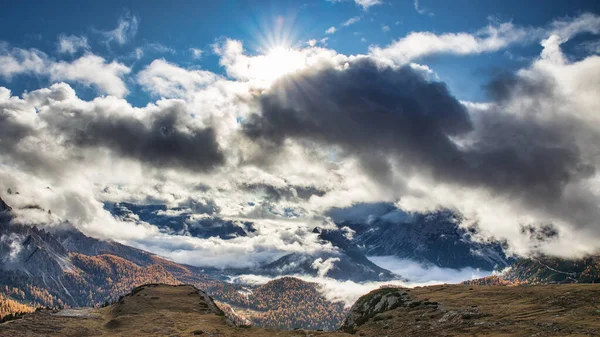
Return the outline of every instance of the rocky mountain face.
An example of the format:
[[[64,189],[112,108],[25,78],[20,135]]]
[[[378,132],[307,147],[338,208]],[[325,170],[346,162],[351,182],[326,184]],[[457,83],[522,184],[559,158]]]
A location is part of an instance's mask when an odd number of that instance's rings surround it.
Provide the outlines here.
[[[385,204],[369,208],[367,214],[361,217],[347,209],[330,211],[330,215],[335,221],[337,229],[319,229],[321,238],[346,251],[350,250],[360,252],[367,256],[395,256],[399,258],[408,259],[445,268],[453,268],[458,269],[468,267],[486,270],[502,269],[514,261],[504,255],[504,248],[501,242],[479,242],[473,239],[476,229],[467,229],[459,227],[459,219],[455,213],[448,211],[443,211],[424,214],[407,214],[390,205]]]
[[[563,259],[544,256],[539,257],[523,259],[518,260],[509,268],[500,274],[476,280],[464,282],[469,284],[488,285],[532,285],[545,284],[568,283],[600,283],[600,256],[591,256],[580,259]]]
[[[226,220],[213,215],[215,206],[193,204],[186,208],[181,207],[169,208],[165,205],[158,204],[152,205],[141,205],[123,202],[114,204],[106,204],[105,209],[109,210],[113,215],[127,221],[135,221],[140,220],[156,226],[162,231],[166,233],[182,235],[188,235],[201,238],[218,237],[222,239],[229,239],[242,236],[246,236],[255,231],[252,222],[246,221],[238,221]],[[197,217],[198,214],[207,215],[202,217]]]
[[[221,272],[228,275],[236,275],[253,274],[274,277],[282,275],[303,275],[327,277],[342,281],[350,280],[356,282],[379,281],[386,281],[396,279],[402,279],[401,275],[396,275],[388,270],[380,267],[371,262],[362,255],[358,258],[342,252],[333,252],[329,253],[323,252],[324,253],[307,254],[292,253],[284,256],[272,262],[253,268],[227,269]]]

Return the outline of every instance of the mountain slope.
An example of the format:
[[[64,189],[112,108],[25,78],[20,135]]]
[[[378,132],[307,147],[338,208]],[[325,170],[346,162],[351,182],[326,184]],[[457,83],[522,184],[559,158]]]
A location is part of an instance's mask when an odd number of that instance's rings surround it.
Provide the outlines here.
[[[352,209],[332,210],[329,214],[335,222],[337,229],[320,229],[322,239],[329,242],[345,251],[358,251],[367,256],[394,256],[440,267],[458,269],[468,267],[486,270],[503,269],[514,261],[506,257],[503,245],[499,242],[478,242],[472,238],[477,230],[473,228],[468,230],[459,226],[460,218],[451,211],[443,211],[428,213],[415,213],[407,214],[389,204],[375,206],[369,205],[364,216],[358,216]],[[361,209],[358,204],[355,208]]]
[[[361,254],[358,256],[353,256],[342,251],[340,252],[323,252],[312,254],[308,254],[292,253],[284,256],[272,262],[253,268],[227,269],[223,273],[231,275],[235,275],[254,274],[274,277],[284,275],[305,275],[327,277],[342,281],[350,280],[355,282],[376,281],[386,281],[396,279],[402,279],[402,277],[376,265]]]
[[[464,282],[470,284],[493,285],[531,285],[561,283],[600,283],[600,256],[592,256],[580,259],[565,259],[541,256],[537,258],[521,259],[514,263],[509,269],[498,275],[490,276],[485,278]]]

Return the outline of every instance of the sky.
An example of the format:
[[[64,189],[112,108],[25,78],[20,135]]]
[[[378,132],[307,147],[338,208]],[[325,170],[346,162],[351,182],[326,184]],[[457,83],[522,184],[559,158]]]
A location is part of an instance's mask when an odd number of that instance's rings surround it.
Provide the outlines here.
[[[572,258],[597,253],[600,246],[600,182],[597,168],[600,163],[600,4],[596,1],[439,1],[317,0],[309,2],[285,1],[177,1],[173,3],[125,1],[36,3],[22,0],[6,3],[0,15],[0,196],[17,209],[19,222],[59,226],[67,221],[91,236],[115,240],[159,254],[179,262],[197,265],[247,267],[293,252],[311,253],[335,249],[320,243],[312,228],[334,226],[327,212],[360,204],[391,203],[406,213],[449,209],[462,215],[461,227],[478,227],[478,240],[505,240],[510,253],[521,257],[541,253]],[[113,216],[105,205],[118,202],[168,205],[165,215],[193,213],[193,221],[227,220],[242,227],[249,220],[256,229],[251,235],[229,239],[192,237],[185,232],[167,233],[134,215],[127,219]],[[24,207],[33,204],[52,210],[51,214]],[[379,261],[394,270],[392,259]]]

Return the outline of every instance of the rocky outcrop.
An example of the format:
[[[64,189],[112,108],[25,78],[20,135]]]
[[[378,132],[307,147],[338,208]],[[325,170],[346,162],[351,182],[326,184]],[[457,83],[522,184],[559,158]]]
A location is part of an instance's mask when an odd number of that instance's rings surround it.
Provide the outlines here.
[[[413,301],[406,290],[402,288],[382,288],[373,291],[359,298],[352,307],[348,315],[342,324],[339,330],[352,333],[355,332],[357,327],[363,324],[378,314],[387,311],[400,307],[412,307],[422,304],[417,301]]]

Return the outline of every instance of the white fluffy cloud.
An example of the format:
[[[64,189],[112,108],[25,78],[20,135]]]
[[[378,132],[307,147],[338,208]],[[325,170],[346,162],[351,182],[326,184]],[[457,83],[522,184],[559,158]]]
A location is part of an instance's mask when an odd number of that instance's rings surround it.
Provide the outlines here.
[[[51,81],[69,81],[95,87],[99,92],[121,97],[127,95],[129,92],[123,80],[123,76],[130,72],[130,68],[121,63],[114,61],[107,63],[105,59],[99,56],[91,54],[87,54],[71,62],[53,62],[49,64],[48,70]]]
[[[86,86],[92,86],[100,92],[120,97],[124,96],[129,92],[124,82],[123,77],[130,72],[130,67],[116,61],[108,62],[103,58],[94,54],[88,53],[72,61],[56,61],[50,58],[43,52],[35,49],[5,48],[0,48],[0,64],[4,65],[0,68],[0,75],[9,81],[13,77],[21,74],[47,77],[52,81],[67,81],[82,84]]]
[[[162,59],[155,60],[144,69],[137,74],[138,83],[144,87],[146,91],[161,97],[184,97],[189,93],[193,93],[216,81],[219,77],[212,72],[199,70],[185,70]]]
[[[374,46],[370,47],[370,53],[375,57],[398,65],[402,65],[421,57],[433,54],[450,54],[461,55],[478,54],[497,51],[517,43],[529,43],[536,42],[551,35],[555,35],[566,42],[571,36],[585,32],[598,34],[600,27],[600,17],[592,14],[586,13],[574,18],[558,20],[551,23],[549,27],[540,28],[532,27],[520,27],[510,22],[500,23],[492,23],[474,33],[465,32],[437,34],[429,32],[413,32],[385,47]]]

